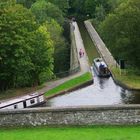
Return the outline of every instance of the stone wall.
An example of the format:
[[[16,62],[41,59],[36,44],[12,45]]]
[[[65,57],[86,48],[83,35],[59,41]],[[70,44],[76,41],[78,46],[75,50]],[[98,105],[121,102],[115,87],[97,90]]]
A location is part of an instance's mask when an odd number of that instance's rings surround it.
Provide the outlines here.
[[[89,20],[88,20],[84,22],[86,28],[95,46],[98,52],[102,57],[106,63],[110,68],[112,67],[116,67],[117,63],[112,55],[108,49],[105,45],[104,43],[96,31],[95,28],[94,28]]]
[[[71,22],[70,26],[70,30],[71,40],[71,49],[70,64],[70,74],[72,74],[78,71],[80,71],[80,65],[77,54],[79,53],[77,53],[76,40],[75,42],[74,28],[75,28]]]
[[[120,106],[116,105],[118,106],[91,106],[75,107],[55,108],[36,108],[20,110],[0,110],[0,127],[13,126],[28,126],[47,125],[49,126],[54,125],[56,126],[61,125],[127,125],[140,124],[140,105],[126,105]]]

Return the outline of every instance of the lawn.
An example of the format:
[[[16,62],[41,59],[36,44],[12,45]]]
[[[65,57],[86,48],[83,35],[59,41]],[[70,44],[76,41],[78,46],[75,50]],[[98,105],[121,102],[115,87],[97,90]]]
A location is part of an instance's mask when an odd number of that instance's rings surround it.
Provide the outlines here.
[[[1,127],[0,132],[0,140],[139,140],[140,138],[140,126],[93,126],[91,127],[68,127],[54,128],[44,127],[26,128],[17,128],[11,129],[13,128],[3,129]]]
[[[48,96],[56,94],[63,91],[71,89],[82,84],[87,82],[88,81],[92,80],[92,78],[93,78],[91,73],[89,72],[86,73],[80,76],[70,80],[52,89],[45,93],[45,96]]]

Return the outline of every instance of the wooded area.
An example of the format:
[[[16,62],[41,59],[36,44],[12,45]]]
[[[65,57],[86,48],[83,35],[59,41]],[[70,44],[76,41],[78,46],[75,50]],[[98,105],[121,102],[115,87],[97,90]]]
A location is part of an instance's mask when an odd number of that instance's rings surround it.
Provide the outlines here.
[[[64,15],[66,14],[68,2],[66,4],[65,0],[61,1],[61,4],[54,0],[47,1],[43,0],[36,1],[34,0],[16,0],[1,0],[0,3],[0,64],[0,90],[5,90],[9,88],[23,87],[28,86],[36,86],[49,79],[52,79],[55,75],[55,73],[59,73],[60,71],[64,71],[69,69],[69,56],[70,50],[69,52],[70,47],[69,43],[64,36],[64,30],[63,26],[66,27],[67,23],[69,26],[69,22],[64,22]]]
[[[80,20],[91,19],[94,26],[97,30],[104,41],[106,45],[110,50],[117,61],[119,60],[123,60],[127,63],[127,68],[135,73],[135,74],[140,75],[139,69],[140,67],[140,17],[140,1],[138,0],[74,0],[70,0],[70,7],[69,12],[74,15]]]
[[[69,22],[68,18],[75,17],[77,21],[82,21],[88,19],[92,19],[92,23],[93,23],[108,47],[113,54],[116,59],[124,59],[127,63],[127,67],[135,72],[135,74],[140,75],[139,69],[140,67],[140,45],[140,1],[138,0],[16,0],[1,0],[0,3],[0,90],[5,90],[9,88],[32,86],[39,85],[45,81],[53,78],[58,73],[64,72],[69,70],[70,50],[69,27]]]

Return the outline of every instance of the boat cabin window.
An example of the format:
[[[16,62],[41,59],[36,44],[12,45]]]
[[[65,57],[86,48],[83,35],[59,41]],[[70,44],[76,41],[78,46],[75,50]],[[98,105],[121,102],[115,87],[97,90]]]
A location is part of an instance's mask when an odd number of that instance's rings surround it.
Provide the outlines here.
[[[31,104],[35,103],[35,101],[36,100],[32,99],[30,101]]]
[[[18,107],[18,105],[16,103],[14,106],[14,109],[17,109]]]

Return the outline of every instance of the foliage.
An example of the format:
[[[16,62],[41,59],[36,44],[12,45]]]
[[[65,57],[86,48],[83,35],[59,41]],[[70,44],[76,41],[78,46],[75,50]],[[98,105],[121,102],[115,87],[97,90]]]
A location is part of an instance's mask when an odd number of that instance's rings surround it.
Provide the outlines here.
[[[55,19],[61,26],[63,24],[64,20],[62,11],[55,5],[49,2],[46,2],[45,0],[41,0],[36,2],[32,5],[31,10],[36,17],[37,21],[40,23],[42,23],[46,21],[47,19],[47,21],[51,21],[51,19]]]
[[[140,46],[139,48],[140,40],[140,1],[138,0],[130,0],[126,3],[122,3],[114,12],[115,13],[109,14],[106,18],[106,19],[100,26],[101,33],[106,43],[110,48],[115,57],[118,57],[119,59],[123,59],[127,60],[127,63],[138,68],[140,68],[140,54],[139,56],[140,50]]]
[[[98,13],[106,14],[105,15],[101,15],[104,16],[104,18],[107,13],[109,13],[109,12],[111,8],[108,2],[108,0],[76,0],[74,1],[70,0],[70,4],[71,8],[70,13],[71,14],[75,15],[78,19],[79,17],[83,19],[91,18],[95,18],[96,17],[97,19],[99,14],[100,17],[99,18],[100,20],[101,14]],[[100,10],[102,11],[99,11]]]
[[[36,76],[40,77],[43,71],[44,72],[48,73],[48,71],[52,70],[52,53],[49,48],[54,46],[49,42],[50,38],[47,32],[46,28],[40,27],[38,26],[32,13],[27,9],[22,6],[12,2],[9,0],[9,3],[4,3],[4,7],[0,9],[0,33],[1,31],[0,38],[0,85],[1,85],[0,89],[4,90],[11,87],[26,86],[35,85],[33,84],[37,82],[33,76],[33,72],[36,72]],[[38,52],[35,51],[38,46]],[[37,59],[43,61],[37,62]],[[41,28],[45,29],[42,32]],[[51,75],[51,72],[49,72],[49,75]],[[36,79],[39,81],[40,79],[41,78]],[[36,61],[34,61],[35,59],[36,57]]]
[[[73,15],[80,19],[81,18],[85,17],[86,16],[85,9],[85,0],[69,0],[70,7],[69,14],[72,15]]]
[[[90,15],[90,17],[94,18],[95,16],[95,12],[97,4],[97,1],[95,0],[85,0],[85,9],[86,13]]]
[[[54,54],[54,72],[57,73],[64,71],[67,71],[69,68],[69,51],[70,53],[69,45],[66,41],[64,37],[63,36],[63,29],[58,23],[62,24],[64,20],[63,21],[61,10],[57,11],[58,8],[54,5],[49,2],[47,2],[44,0],[40,1],[38,1],[32,5],[31,9],[32,11],[36,16],[36,17],[40,24],[41,23],[46,23],[47,26],[51,36],[52,40],[54,40],[54,47],[55,45]],[[54,0],[53,2],[55,2]]]
[[[36,85],[40,85],[39,84],[49,79],[51,79],[52,74],[53,76],[52,70],[53,72],[53,51],[54,53],[53,43],[51,39],[50,34],[46,25],[45,24],[41,26],[36,30],[35,35],[34,42],[32,44],[34,51],[33,49],[33,54],[31,56],[32,62],[34,65],[34,69],[32,69],[31,74],[31,79],[35,82],[32,82]]]
[[[36,2],[38,0],[16,0],[18,4],[22,4],[24,7],[29,8],[30,8],[32,4]]]
[[[59,7],[59,9],[63,11],[63,15],[66,15],[69,7],[69,3],[68,0],[50,0],[48,1]]]

